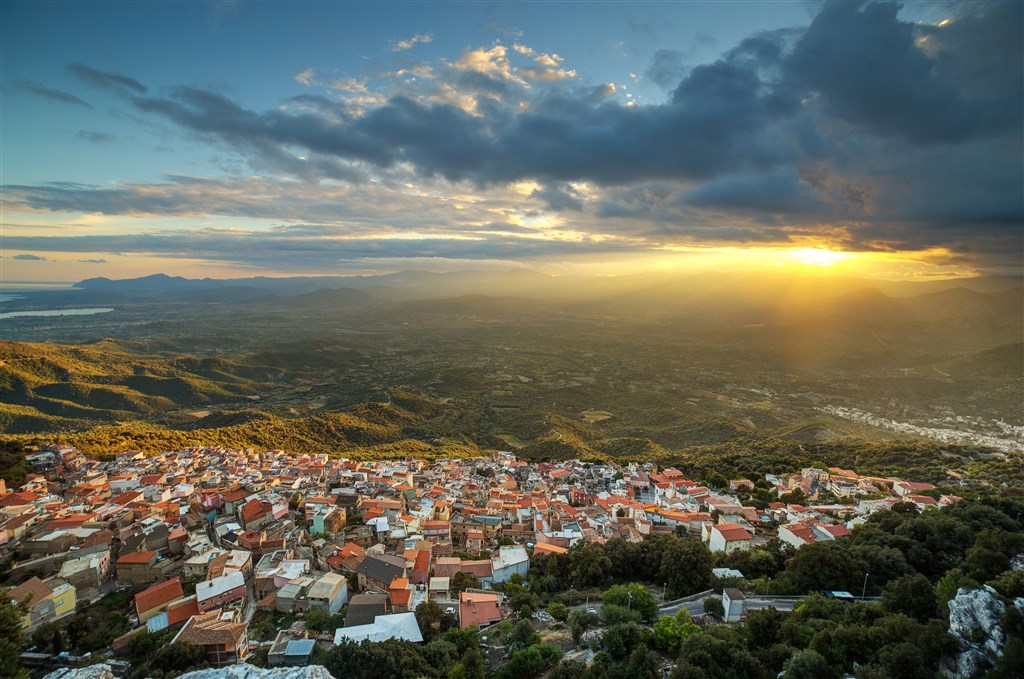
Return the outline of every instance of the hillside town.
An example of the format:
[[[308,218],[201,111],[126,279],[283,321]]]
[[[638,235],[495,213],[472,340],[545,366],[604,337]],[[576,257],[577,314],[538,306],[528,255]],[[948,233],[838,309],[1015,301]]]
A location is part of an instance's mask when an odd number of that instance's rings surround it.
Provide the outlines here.
[[[0,548],[11,565],[6,577],[12,599],[28,604],[23,624],[27,632],[61,620],[117,591],[132,596],[128,632],[111,642],[115,654],[140,633],[175,632],[174,638],[206,649],[208,663],[215,668],[245,661],[259,644],[250,638],[249,623],[263,611],[302,617],[317,609],[339,624],[319,634],[300,625],[278,631],[267,654],[270,665],[308,663],[315,644],[336,644],[346,640],[423,640],[414,612],[421,603],[433,602],[457,618],[460,627],[485,629],[510,615],[500,586],[527,578],[532,558],[545,554],[564,554],[580,542],[641,541],[650,534],[664,532],[701,540],[712,553],[729,553],[778,540],[792,546],[843,539],[872,513],[906,501],[925,509],[958,502],[959,497],[934,493],[931,484],[859,475],[853,470],[808,468],[797,474],[734,479],[718,490],[700,485],[676,469],[570,461],[529,464],[504,451],[476,459],[363,461],[265,451],[194,447],[153,456],[127,451],[101,462],[69,446],[47,444],[27,455],[34,472],[20,489],[0,487]]]

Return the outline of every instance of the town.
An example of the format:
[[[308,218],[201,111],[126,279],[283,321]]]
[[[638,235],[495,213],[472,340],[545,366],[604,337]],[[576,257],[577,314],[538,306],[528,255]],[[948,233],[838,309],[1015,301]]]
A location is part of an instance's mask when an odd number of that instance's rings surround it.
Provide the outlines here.
[[[25,604],[23,626],[28,636],[60,625],[113,598],[125,602],[121,626],[103,658],[123,656],[138,635],[174,634],[171,640],[203,648],[208,666],[221,667],[252,660],[272,666],[309,664],[315,651],[348,641],[425,640],[416,614],[429,610],[448,616],[459,628],[482,630],[525,615],[542,624],[554,619],[534,601],[515,601],[539,561],[613,539],[637,544],[657,533],[683,537],[713,560],[771,544],[787,552],[814,543],[844,540],[875,512],[909,504],[927,510],[961,501],[926,483],[858,475],[854,470],[806,468],[795,474],[726,480],[717,487],[699,484],[675,468],[570,461],[529,464],[504,451],[473,459],[364,461],[266,451],[194,447],[151,456],[124,451],[105,461],[90,459],[69,445],[42,445],[26,455],[33,471],[21,488],[0,488],[0,536],[11,600]],[[714,568],[711,579],[688,588],[667,582],[646,587],[663,613],[713,614],[716,622],[735,624],[757,609],[791,610],[800,597],[790,592],[756,591],[736,568]],[[582,588],[567,608],[596,613]],[[866,596],[869,573],[860,592],[832,591],[829,595],[852,600]],[[47,665],[46,654],[28,651],[22,659]],[[111,658],[110,666],[124,676],[128,664]]]

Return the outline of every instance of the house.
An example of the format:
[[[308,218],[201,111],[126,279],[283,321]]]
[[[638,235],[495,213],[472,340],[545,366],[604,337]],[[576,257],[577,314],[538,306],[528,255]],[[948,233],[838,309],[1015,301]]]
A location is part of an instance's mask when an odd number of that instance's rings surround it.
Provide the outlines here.
[[[216,609],[191,617],[170,643],[182,642],[202,647],[206,650],[208,663],[214,668],[226,667],[242,661],[248,656],[249,644],[246,623],[238,622],[234,612]]]
[[[374,642],[379,642],[391,639],[396,639],[419,643],[424,641],[414,613],[409,612],[386,615],[379,615],[375,616],[372,623],[352,626],[347,625],[336,630],[334,640],[336,645],[346,641],[360,642],[366,640]]]
[[[365,625],[373,622],[374,618],[386,614],[387,610],[388,595],[378,593],[357,594],[351,597],[347,611],[345,622],[346,627]]]
[[[396,577],[389,586],[389,597],[391,609],[394,613],[407,612],[413,609],[412,602],[412,596],[415,591],[408,578],[398,578]]]
[[[120,557],[115,563],[116,577],[119,582],[133,586],[147,585],[156,582],[160,577],[160,573],[156,567],[158,555],[156,551],[145,550],[130,553]]]
[[[798,548],[806,544],[810,544],[816,542],[817,540],[812,529],[802,524],[790,524],[779,527],[778,536],[781,541],[794,547]]]
[[[302,576],[290,581],[277,591],[274,601],[276,610],[284,613],[307,612],[309,607],[308,594],[315,582],[313,578]]]
[[[328,507],[319,511],[312,517],[312,521],[310,525],[310,531],[311,535],[322,534],[335,534],[343,530],[346,524],[346,513],[344,509]]]
[[[919,482],[910,482],[900,481],[893,484],[893,490],[897,496],[904,497],[911,494],[919,494],[925,491],[935,490],[935,486],[931,484]]]
[[[205,612],[222,607],[234,601],[244,601],[247,597],[244,575],[238,571],[234,571],[213,579],[201,582],[196,585],[197,604],[200,611]]]
[[[347,578],[334,573],[328,573],[321,576],[309,590],[306,596],[309,609],[320,608],[330,615],[336,614],[348,600],[348,593]]]
[[[728,553],[735,551],[749,549],[753,536],[747,529],[736,523],[725,523],[711,526],[708,532],[707,540],[710,551]]]
[[[464,629],[475,626],[479,628],[501,621],[502,617],[500,606],[501,595],[475,591],[464,591],[460,593],[459,606],[459,613],[460,627]]]
[[[45,583],[37,577],[33,577],[9,591],[8,595],[12,601],[27,604],[28,610],[22,621],[22,627],[28,631],[44,623],[60,619],[74,612],[77,604],[75,587],[66,581],[59,578],[52,578]]]
[[[492,572],[491,579],[492,583],[503,583],[508,581],[515,572],[526,578],[529,568],[529,557],[524,546],[517,545],[500,547],[497,554],[491,556]]]
[[[317,639],[307,639],[304,632],[298,632],[288,629],[281,629],[278,633],[273,644],[268,653],[268,665],[273,668],[287,666],[304,666],[309,664]]]
[[[740,622],[744,614],[745,602],[745,597],[738,589],[732,588],[727,588],[723,590],[722,600],[724,616],[723,617],[724,622],[731,623]]]
[[[368,556],[362,560],[356,570],[359,588],[364,591],[370,589],[382,592],[387,592],[390,584],[395,577],[403,578],[408,577],[406,560],[402,557],[384,554]]]
[[[154,585],[136,594],[135,601],[139,622],[144,623],[161,612],[167,611],[171,603],[183,598],[184,594],[179,576],[165,582]]]
[[[445,520],[429,520],[424,522],[422,531],[425,539],[434,543],[449,540],[451,539],[450,521]]]
[[[110,573],[112,564],[111,559],[111,552],[108,548],[75,558],[70,558],[63,563],[60,570],[60,577],[72,584],[79,590],[94,588],[98,590],[107,579]]]
[[[448,599],[450,586],[450,578],[446,577],[431,577],[429,581],[428,592],[428,597],[431,601],[439,599],[444,600]]]

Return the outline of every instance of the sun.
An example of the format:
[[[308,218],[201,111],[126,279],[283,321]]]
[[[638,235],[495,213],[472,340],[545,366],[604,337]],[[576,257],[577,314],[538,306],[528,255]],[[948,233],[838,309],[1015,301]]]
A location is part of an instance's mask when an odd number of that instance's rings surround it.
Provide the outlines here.
[[[825,249],[811,248],[805,248],[791,252],[791,256],[802,264],[810,266],[829,267],[841,262],[847,258],[847,253]]]

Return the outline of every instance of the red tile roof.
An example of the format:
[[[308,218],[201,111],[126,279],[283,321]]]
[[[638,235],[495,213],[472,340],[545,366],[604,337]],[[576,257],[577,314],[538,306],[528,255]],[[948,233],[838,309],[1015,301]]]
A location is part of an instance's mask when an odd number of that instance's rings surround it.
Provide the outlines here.
[[[734,523],[726,523],[714,526],[727,542],[751,540],[752,536],[751,533],[741,525]]]
[[[135,595],[136,608],[140,615],[145,612],[163,605],[182,597],[184,595],[179,576],[165,582],[154,585]]]
[[[146,563],[157,555],[157,552],[153,551],[140,551],[127,554],[119,558],[116,563],[119,564],[142,564]]]
[[[467,628],[475,625],[478,626],[501,620],[499,595],[476,592],[464,592],[460,592],[460,627]]]
[[[35,604],[48,597],[52,594],[52,590],[48,587],[37,577],[33,577],[13,589],[9,590],[8,595],[10,598],[19,602],[27,602],[30,606]]]

